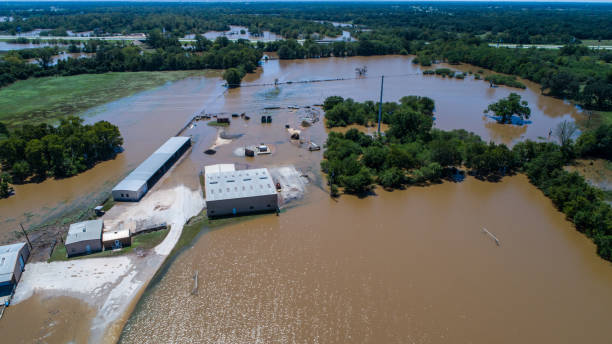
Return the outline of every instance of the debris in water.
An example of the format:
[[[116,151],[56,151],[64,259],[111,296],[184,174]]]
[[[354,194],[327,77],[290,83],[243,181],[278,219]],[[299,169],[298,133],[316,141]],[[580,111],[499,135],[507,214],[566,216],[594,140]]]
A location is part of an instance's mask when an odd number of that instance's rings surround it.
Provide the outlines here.
[[[500,242],[496,236],[495,236],[485,228],[483,227],[482,226],[482,231],[486,234],[488,235],[496,242],[497,246],[500,246]]]
[[[209,155],[213,155],[217,152],[213,149],[208,149],[204,151],[205,154]]]
[[[321,149],[321,147],[315,143],[314,142],[310,142],[309,145],[308,150],[311,151],[317,151]]]

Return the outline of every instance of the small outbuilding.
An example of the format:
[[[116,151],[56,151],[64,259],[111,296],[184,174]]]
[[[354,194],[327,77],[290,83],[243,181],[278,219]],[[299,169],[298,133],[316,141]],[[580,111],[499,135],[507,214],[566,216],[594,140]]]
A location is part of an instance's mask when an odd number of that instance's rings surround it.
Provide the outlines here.
[[[131,239],[130,230],[127,228],[124,229],[107,231],[103,232],[102,237],[102,243],[105,250],[119,249],[125,247],[131,246]]]
[[[102,249],[102,242],[103,220],[91,220],[72,224],[70,225],[67,237],[65,243],[66,250],[68,257],[84,254],[89,254],[103,250]]]
[[[25,243],[19,243],[10,245],[0,246],[0,297],[11,295],[14,289],[17,285],[23,272],[30,253],[29,246]]]

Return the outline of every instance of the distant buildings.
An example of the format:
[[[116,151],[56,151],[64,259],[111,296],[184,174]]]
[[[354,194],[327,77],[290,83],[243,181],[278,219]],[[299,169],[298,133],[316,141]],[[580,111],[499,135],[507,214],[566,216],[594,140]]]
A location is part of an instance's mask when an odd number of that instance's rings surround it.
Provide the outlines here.
[[[278,195],[273,181],[269,171],[265,168],[235,171],[232,164],[231,169],[225,165],[213,165],[205,167],[205,187],[207,214],[210,217],[215,217],[259,212],[274,211],[278,210]]]
[[[114,201],[139,201],[154,184],[163,176],[191,145],[191,141],[189,137],[172,137],[167,141],[124,179],[112,189],[112,194]]]
[[[8,296],[12,294],[13,291],[20,279],[23,272],[30,253],[28,245],[24,243],[11,244],[13,245],[0,246],[0,297]]]
[[[102,249],[102,242],[103,220],[91,220],[77,223],[71,224],[66,238],[65,245],[68,257],[84,254],[89,254],[103,250]]]

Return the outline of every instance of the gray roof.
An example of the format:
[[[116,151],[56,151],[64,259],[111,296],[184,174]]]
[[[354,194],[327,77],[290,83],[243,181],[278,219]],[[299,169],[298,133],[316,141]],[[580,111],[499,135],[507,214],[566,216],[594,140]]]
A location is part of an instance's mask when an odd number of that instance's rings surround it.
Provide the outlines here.
[[[213,165],[208,165],[204,167],[205,176],[206,175],[214,173],[226,172],[235,171],[235,165],[233,164],[217,164]]]
[[[65,244],[66,245],[82,241],[95,240],[93,239],[101,240],[103,224],[103,220],[88,220],[90,221],[85,221],[71,224],[69,228],[68,234],[66,239]]]
[[[113,188],[113,190],[130,191],[138,191],[147,181],[153,175],[169,160],[171,156],[179,150],[190,138],[188,137],[172,137],[166,141],[166,142],[144,161],[134,170]]]
[[[14,272],[15,266],[17,262],[18,253],[25,244],[24,243],[11,244],[13,245],[0,246],[0,282],[10,281]]]
[[[206,192],[206,201],[212,201],[250,197],[277,194],[270,172],[265,168],[246,170],[230,171],[206,174],[205,186]]]

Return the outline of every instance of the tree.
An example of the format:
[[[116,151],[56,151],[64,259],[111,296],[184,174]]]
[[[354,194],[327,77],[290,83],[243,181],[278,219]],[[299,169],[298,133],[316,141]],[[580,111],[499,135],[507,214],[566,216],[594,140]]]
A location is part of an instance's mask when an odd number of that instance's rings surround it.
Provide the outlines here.
[[[8,137],[9,136],[9,132],[8,129],[4,123],[0,122],[0,137],[4,136]]]
[[[433,125],[433,118],[420,112],[414,110],[410,108],[406,108],[402,107],[391,116],[390,127],[387,133],[388,135],[396,138],[403,142],[410,142],[415,140],[418,138],[425,138],[429,133]]]
[[[516,115],[522,119],[529,119],[531,111],[528,105],[527,101],[521,101],[521,96],[515,93],[512,93],[506,98],[501,99],[497,102],[489,105],[487,109],[483,112],[486,113],[493,112],[497,118],[498,122],[503,124],[507,123],[511,123],[512,116]]]
[[[360,171],[353,175],[344,175],[340,177],[341,183],[345,188],[348,193],[361,194],[369,190],[371,186],[372,182],[372,176],[368,169],[364,167],[359,170]]]
[[[13,175],[18,181],[23,182],[31,173],[29,164],[25,161],[21,160],[12,165],[12,171]]]
[[[224,72],[223,77],[225,81],[226,81],[229,88],[241,87],[240,86],[242,78],[244,75],[239,69],[235,68],[229,68]]]
[[[378,179],[379,184],[386,188],[398,188],[403,185],[405,181],[405,177],[404,173],[401,169],[394,167],[383,171],[379,174]]]
[[[365,165],[366,166],[375,170],[378,170],[383,167],[386,159],[386,151],[384,148],[376,146],[373,146],[365,148],[362,160]]]
[[[0,174],[0,198],[5,198],[9,196],[11,192],[11,189],[9,183],[13,182],[11,177],[8,173],[4,172],[3,172],[1,173]]]
[[[26,160],[34,172],[40,176],[45,177],[48,165],[46,159],[45,148],[41,140],[33,139],[27,143],[25,151],[25,156]]]
[[[555,138],[556,136],[562,146],[567,146],[565,145],[571,144],[573,135],[575,134],[578,129],[575,123],[565,120],[558,124],[554,131]]]

